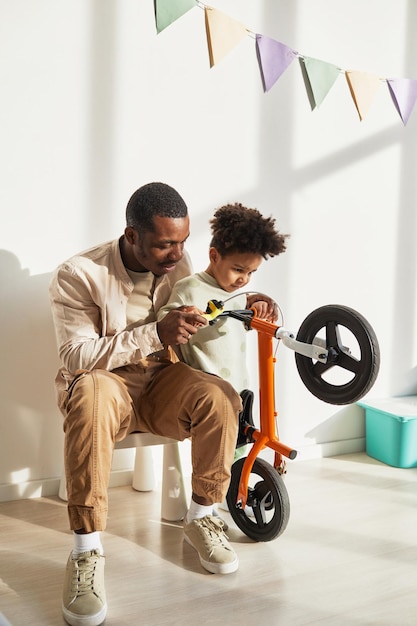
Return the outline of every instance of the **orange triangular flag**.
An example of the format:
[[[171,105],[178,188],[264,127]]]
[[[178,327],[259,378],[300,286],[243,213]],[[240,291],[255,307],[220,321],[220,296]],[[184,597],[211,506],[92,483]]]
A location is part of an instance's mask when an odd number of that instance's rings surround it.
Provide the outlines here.
[[[349,88],[361,121],[363,120],[381,84],[381,80],[379,76],[373,75],[368,73],[357,71],[346,71],[345,73]]]
[[[209,50],[210,68],[219,62],[248,34],[248,30],[244,25],[221,12],[216,9],[209,7],[205,7],[205,19],[208,49]]]

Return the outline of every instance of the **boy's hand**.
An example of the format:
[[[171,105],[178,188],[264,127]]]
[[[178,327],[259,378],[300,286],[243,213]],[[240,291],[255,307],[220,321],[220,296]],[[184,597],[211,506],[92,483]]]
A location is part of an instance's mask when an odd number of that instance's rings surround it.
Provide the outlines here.
[[[193,305],[183,305],[179,307],[176,310],[185,312],[190,313],[194,313],[203,316],[205,312],[201,310],[197,307]],[[200,326],[203,324],[197,324]]]
[[[191,336],[197,332],[199,327],[205,326],[209,323],[201,314],[202,312],[197,307],[191,306],[184,306],[169,311],[165,317],[157,323],[157,331],[161,342],[165,345],[177,345],[187,343]]]
[[[247,304],[248,308],[255,308],[257,317],[273,323],[278,320],[279,311],[277,303],[269,297],[264,294],[252,294],[247,297]]]

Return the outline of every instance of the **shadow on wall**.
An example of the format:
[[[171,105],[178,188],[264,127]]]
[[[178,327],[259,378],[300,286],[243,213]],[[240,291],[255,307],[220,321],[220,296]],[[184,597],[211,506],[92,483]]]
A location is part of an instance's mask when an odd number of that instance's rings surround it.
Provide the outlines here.
[[[365,437],[365,417],[364,410],[355,404],[351,404],[343,407],[326,420],[321,423],[317,426],[306,433],[307,437],[314,439],[315,443],[320,444],[343,440],[357,439]]]
[[[417,395],[417,365],[405,373],[402,381],[402,385],[398,385],[394,395],[396,397],[406,396]]]
[[[0,250],[0,292],[1,296],[0,331],[0,342],[2,359],[0,382],[0,439],[1,443],[0,466],[0,483],[17,484],[52,476],[59,476],[62,468],[62,423],[55,399],[54,380],[59,363],[49,302],[48,287],[51,274],[30,276],[29,271],[21,268],[18,258],[9,251]]]

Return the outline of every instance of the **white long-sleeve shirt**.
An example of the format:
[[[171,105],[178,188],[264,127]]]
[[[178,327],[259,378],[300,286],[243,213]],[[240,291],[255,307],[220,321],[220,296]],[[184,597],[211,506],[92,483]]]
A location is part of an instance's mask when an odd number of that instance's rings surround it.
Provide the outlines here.
[[[215,374],[228,381],[239,392],[248,387],[249,383],[249,378],[246,360],[246,331],[242,322],[231,318],[225,317],[217,320],[214,324],[200,328],[196,334],[192,335],[188,342],[180,346],[181,357],[188,365],[206,372]],[[167,304],[159,309],[158,320],[162,318],[169,310],[184,305],[194,305],[205,312],[209,300],[224,301],[234,294],[227,292],[220,287],[215,279],[204,271],[182,279],[175,284]],[[247,294],[238,294],[227,302],[226,308],[230,310],[241,310],[246,308]]]

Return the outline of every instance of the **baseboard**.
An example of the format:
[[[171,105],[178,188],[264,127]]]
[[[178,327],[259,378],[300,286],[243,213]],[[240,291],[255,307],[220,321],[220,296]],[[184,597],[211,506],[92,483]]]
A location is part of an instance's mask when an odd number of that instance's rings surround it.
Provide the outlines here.
[[[59,491],[60,477],[33,481],[28,481],[16,484],[6,484],[0,485],[0,502],[3,502],[22,499],[29,499],[43,497],[57,496]],[[109,487],[111,488],[120,486],[131,485],[133,476],[133,470],[119,470],[111,472]]]
[[[48,497],[58,495],[59,483],[59,478],[49,478],[51,479],[46,479],[22,482],[14,484],[4,484],[0,485],[0,502],[3,502],[22,499],[27,499],[43,497]]]
[[[330,442],[320,444],[304,445],[297,449],[298,454],[297,455],[296,460],[305,460],[330,457],[356,453],[365,451],[366,445],[365,437],[361,437],[359,438]]]
[[[57,496],[59,491],[60,478],[50,478],[41,480],[29,481],[16,484],[6,484],[0,485],[0,502],[43,497]],[[353,439],[301,446],[297,450],[298,453],[295,461],[300,461],[355,453],[365,451],[365,437]],[[109,488],[121,486],[132,485],[133,470],[113,470],[111,474]],[[184,459],[183,466],[183,470],[184,476],[188,476],[190,472],[187,472],[188,460]]]
[[[287,464],[328,457],[338,456],[357,453],[365,451],[365,437],[322,443],[320,444],[316,443],[300,442],[299,444],[292,442],[292,447],[296,450],[297,454],[294,460],[287,460]],[[261,451],[259,456],[268,462],[273,464],[274,453],[271,449],[267,448]]]

